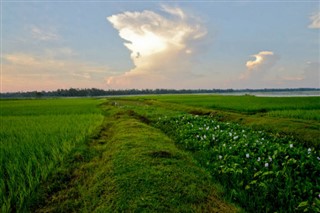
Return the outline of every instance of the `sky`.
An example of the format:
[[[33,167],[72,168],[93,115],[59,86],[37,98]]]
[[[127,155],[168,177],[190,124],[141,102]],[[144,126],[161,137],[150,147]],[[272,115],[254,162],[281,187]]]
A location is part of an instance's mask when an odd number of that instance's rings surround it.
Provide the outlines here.
[[[235,89],[282,88],[320,88],[320,1],[249,1],[102,1],[62,1],[39,0],[29,1],[1,0],[1,92],[30,91],[46,91],[73,88],[130,89],[224,89],[231,88]]]

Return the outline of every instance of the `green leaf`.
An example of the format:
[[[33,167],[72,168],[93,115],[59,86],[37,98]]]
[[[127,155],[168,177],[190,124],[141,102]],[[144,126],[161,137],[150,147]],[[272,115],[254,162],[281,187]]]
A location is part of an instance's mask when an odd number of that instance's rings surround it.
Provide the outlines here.
[[[299,202],[298,208],[299,208],[303,207],[308,206],[308,201],[304,201],[300,203]]]
[[[260,171],[258,173],[257,171],[254,175],[254,177],[256,177],[262,174],[264,172]]]
[[[266,172],[265,172],[261,175],[263,176],[270,175],[274,173],[273,171],[268,171]]]

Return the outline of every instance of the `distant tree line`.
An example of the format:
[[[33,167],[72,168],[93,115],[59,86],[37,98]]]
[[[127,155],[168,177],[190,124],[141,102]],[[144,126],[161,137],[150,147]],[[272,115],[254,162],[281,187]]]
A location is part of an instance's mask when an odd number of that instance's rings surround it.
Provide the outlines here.
[[[178,89],[180,90],[172,89],[137,89],[115,90],[106,90],[94,88],[78,89],[80,88],[71,88],[69,89],[59,89],[55,91],[40,91],[20,92],[16,92],[0,93],[0,98],[31,98],[54,97],[86,97],[109,96],[134,95],[155,94],[190,94],[213,93],[240,93],[263,92],[291,92],[314,91],[320,91],[320,88],[297,88],[275,89]]]

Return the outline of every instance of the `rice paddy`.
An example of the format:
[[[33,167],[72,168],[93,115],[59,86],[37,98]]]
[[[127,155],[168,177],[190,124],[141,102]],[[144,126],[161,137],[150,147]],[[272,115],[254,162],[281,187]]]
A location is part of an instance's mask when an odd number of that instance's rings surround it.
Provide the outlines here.
[[[88,212],[137,211],[145,208],[149,211],[185,211],[190,208],[196,211],[224,210],[230,212],[244,211],[273,212],[320,212],[320,184],[319,119],[320,97],[299,97],[281,98],[242,96],[190,95],[167,95],[165,96],[140,96],[99,99],[64,99],[0,100],[0,125],[0,196],[1,212],[44,212],[65,211]],[[39,194],[39,189],[45,192]],[[204,185],[210,186],[207,190]]]

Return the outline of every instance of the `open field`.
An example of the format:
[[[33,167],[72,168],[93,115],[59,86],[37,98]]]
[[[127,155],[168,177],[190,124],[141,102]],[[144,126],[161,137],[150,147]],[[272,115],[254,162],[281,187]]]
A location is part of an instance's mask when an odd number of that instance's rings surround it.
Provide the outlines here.
[[[160,96],[148,96],[130,99],[135,99],[148,102],[150,104],[160,106],[164,108],[181,110],[192,114],[207,115],[212,114],[217,119],[221,121],[232,121],[251,128],[280,134],[291,135],[305,144],[311,146],[319,146],[320,131],[320,97],[266,97],[244,96],[232,96],[210,95],[164,95]]]
[[[263,113],[275,111],[299,110],[300,119],[304,119],[303,115],[305,111],[311,110],[311,112],[317,119],[315,120],[320,120],[319,116],[315,110],[320,110],[320,97],[259,97],[247,95],[242,96],[205,95],[162,95],[160,96],[147,96],[146,99],[152,99],[165,102],[181,104],[185,105],[202,107],[210,109],[226,110],[227,111],[244,113],[249,114]]]
[[[318,212],[320,208],[320,184],[319,119],[320,97],[282,98],[260,98],[249,96],[173,95],[164,96],[144,96],[112,98],[97,100],[89,99],[15,100],[1,101],[1,172],[5,175],[0,181],[2,212],[18,211],[45,212],[85,212],[144,211],[161,212],[165,211],[226,212],[258,212],[290,212],[297,211]]]

